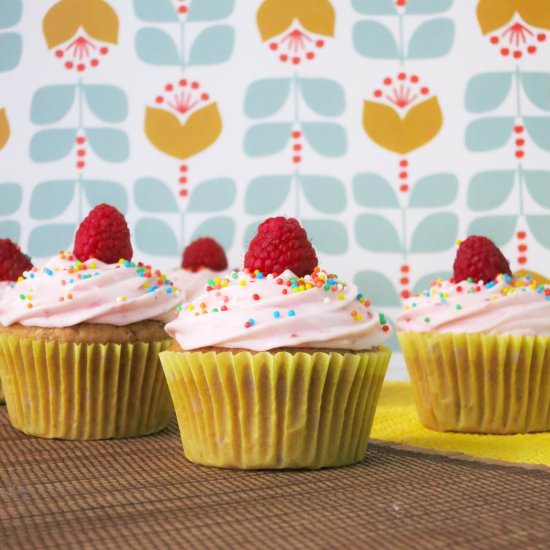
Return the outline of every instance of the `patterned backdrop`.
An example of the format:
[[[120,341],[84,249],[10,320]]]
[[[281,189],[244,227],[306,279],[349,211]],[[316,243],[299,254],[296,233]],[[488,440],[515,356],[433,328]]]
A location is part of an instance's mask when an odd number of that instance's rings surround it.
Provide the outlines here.
[[[213,235],[225,245],[235,266],[259,220],[277,213],[301,217],[326,267],[352,279],[386,311],[395,313],[402,299],[437,277],[449,275],[456,239],[473,232],[489,235],[502,247],[516,269],[524,266],[550,275],[550,0],[47,0],[0,0],[0,235],[16,239],[33,258],[47,257],[70,245],[75,227],[91,206],[106,200],[126,212],[133,232],[136,256],[168,268],[176,265],[183,246],[198,235]]]

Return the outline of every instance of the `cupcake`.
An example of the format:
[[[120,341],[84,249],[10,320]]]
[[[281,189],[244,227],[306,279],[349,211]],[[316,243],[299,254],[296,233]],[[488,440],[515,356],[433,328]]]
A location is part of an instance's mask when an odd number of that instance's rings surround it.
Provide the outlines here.
[[[8,239],[0,239],[0,301],[5,292],[14,285],[15,281],[21,276],[23,272],[33,268],[32,264],[28,256],[24,255],[17,244]],[[4,396],[0,376],[0,403],[4,403]],[[1,350],[0,351],[0,362],[2,361]]]
[[[74,253],[61,253],[43,266],[26,271],[14,287],[7,290],[0,303],[0,352],[4,358],[0,366],[9,418],[14,427],[28,434],[41,437],[85,440],[139,436],[158,431],[166,426],[173,410],[169,394],[158,359],[158,353],[172,345],[164,330],[164,323],[174,317],[178,291],[161,272],[141,263],[133,263],[129,231],[123,216],[111,206],[104,204],[96,207],[81,224],[76,234]]]
[[[459,246],[454,264],[453,279],[435,281],[427,291],[406,300],[397,324],[398,336],[410,377],[420,421],[428,428],[439,431],[504,434],[550,431],[550,286],[541,283],[529,274],[512,276],[509,264],[500,251],[488,238],[471,235]]]
[[[356,287],[317,267],[317,258],[304,230],[295,219],[271,218],[262,223],[245,256],[245,268],[230,273],[192,302],[181,306],[178,318],[167,325],[166,331],[178,341],[179,350],[161,352],[161,360],[177,415],[185,456],[192,462],[210,466],[250,469],[317,468],[350,464],[361,460],[365,453],[375,409],[391,352],[382,345],[391,332],[384,316],[373,313],[369,300],[357,292]]]
[[[215,279],[227,270],[228,264],[226,255],[224,249],[215,239],[208,237],[201,237],[189,244],[183,251],[182,258],[181,267],[170,273],[170,278],[176,287],[180,289],[180,301],[191,302],[204,291],[206,286],[211,282],[215,285]]]

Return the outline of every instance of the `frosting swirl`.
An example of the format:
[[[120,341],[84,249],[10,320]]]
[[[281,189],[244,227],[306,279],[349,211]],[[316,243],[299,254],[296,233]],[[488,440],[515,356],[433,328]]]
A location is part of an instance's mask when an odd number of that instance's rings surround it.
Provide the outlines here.
[[[41,268],[36,267],[24,274],[13,287],[5,290],[0,300],[0,324],[7,326],[17,323],[25,326],[48,327],[67,327],[82,323],[101,323],[122,326],[146,320],[167,321],[175,317],[179,291],[161,272],[143,264],[121,260],[116,264],[107,264],[97,260],[78,261],[69,253],[61,253]]]
[[[180,289],[179,301],[180,303],[192,301],[205,291],[208,281],[220,275],[220,273],[206,268],[201,269],[197,271],[192,271],[181,268],[177,268],[169,274],[169,278],[173,282],[174,286]]]
[[[224,278],[217,277],[195,301],[179,307],[179,317],[166,326],[167,332],[176,339],[184,351],[207,347],[240,348],[256,351],[263,351],[283,347],[326,348],[353,350],[369,350],[381,345],[389,336],[391,329],[384,316],[375,314],[370,307],[370,301],[358,294],[356,285],[344,283],[321,269],[308,276],[299,279],[291,271],[286,271],[278,277],[266,276],[257,272],[253,274],[246,271],[233,272]]]
[[[467,281],[456,283],[449,281],[436,280],[428,290],[405,301],[403,311],[397,319],[397,326],[399,331],[422,332],[505,334],[524,335],[550,335],[550,285],[542,285],[529,275],[522,277],[513,277],[501,274],[494,280],[484,284]]]

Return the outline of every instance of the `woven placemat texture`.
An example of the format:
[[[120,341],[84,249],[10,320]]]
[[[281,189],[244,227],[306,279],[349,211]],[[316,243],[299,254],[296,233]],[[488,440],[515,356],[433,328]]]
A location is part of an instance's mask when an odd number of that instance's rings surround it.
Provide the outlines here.
[[[318,471],[255,472],[210,469],[189,464],[182,456],[176,421],[163,433],[141,439],[97,442],[52,441],[28,438],[10,427],[4,407],[0,407],[0,549],[98,548],[201,548],[274,548],[318,549],[323,548],[429,549],[547,548],[550,540],[550,472],[513,466],[493,465],[397,449],[372,443],[363,462],[350,467]]]
[[[437,432],[426,428],[419,421],[410,384],[401,382],[386,382],[383,387],[377,408],[371,438],[427,449],[432,449],[449,453],[462,453],[482,459],[494,459],[509,462],[550,466],[550,432],[544,433],[508,435],[484,435]]]

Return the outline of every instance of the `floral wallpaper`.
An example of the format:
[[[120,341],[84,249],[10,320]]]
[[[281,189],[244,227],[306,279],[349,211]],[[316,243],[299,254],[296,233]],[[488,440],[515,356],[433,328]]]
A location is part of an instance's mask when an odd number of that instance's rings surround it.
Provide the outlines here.
[[[456,240],[470,233],[487,234],[502,247],[515,269],[525,267],[550,275],[550,0],[42,0],[0,0],[0,236],[14,238],[33,258],[44,258],[71,244],[74,229],[91,206],[106,200],[128,214],[137,256],[166,268],[177,265],[183,246],[199,235],[213,235],[226,247],[232,264],[237,265],[258,223],[266,216],[282,214],[300,217],[312,238],[324,265],[356,283],[390,314],[398,310],[401,299],[425,287],[434,277],[450,275]]]

